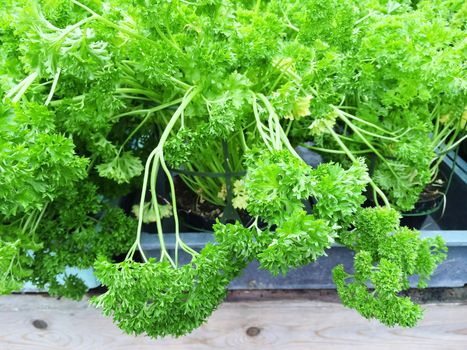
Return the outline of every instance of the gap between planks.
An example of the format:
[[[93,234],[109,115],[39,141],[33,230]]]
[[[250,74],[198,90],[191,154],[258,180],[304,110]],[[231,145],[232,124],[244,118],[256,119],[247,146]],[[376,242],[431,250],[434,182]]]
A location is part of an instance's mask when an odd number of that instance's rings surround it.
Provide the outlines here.
[[[14,295],[0,297],[0,350],[64,350],[71,349],[90,350],[97,349],[116,350],[137,349],[192,350],[231,349],[246,350],[253,349],[290,350],[313,349],[323,350],[358,349],[424,349],[443,350],[456,349],[463,350],[467,349],[467,303],[424,304],[425,317],[415,329],[387,328],[374,321],[366,321],[354,311],[343,307],[339,304],[305,300],[279,300],[226,302],[215,312],[204,326],[185,337],[174,339],[153,340],[144,336],[137,337],[125,335],[97,310],[90,306],[86,301],[76,302],[63,299],[59,300],[41,295]]]

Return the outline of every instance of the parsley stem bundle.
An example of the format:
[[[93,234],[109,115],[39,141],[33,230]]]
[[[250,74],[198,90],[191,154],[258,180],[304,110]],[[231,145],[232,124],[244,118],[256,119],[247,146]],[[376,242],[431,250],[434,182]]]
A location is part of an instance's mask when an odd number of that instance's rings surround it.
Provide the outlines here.
[[[156,223],[161,252],[160,260],[168,259],[174,267],[178,265],[178,259],[174,262],[168,253],[165,246],[161,221],[161,217],[157,201],[156,182],[157,172],[160,164],[168,177],[170,182],[173,201],[172,207],[176,226],[176,255],[178,258],[178,246],[190,254],[196,253],[181,241],[179,234],[179,226],[177,214],[177,209],[173,181],[165,163],[163,156],[163,147],[170,133],[182,114],[184,110],[190,102],[198,93],[197,89],[191,88],[187,92],[182,100],[180,105],[171,118],[159,140],[158,146],[150,153],[146,162],[140,201],[140,208],[143,208],[149,179],[150,184],[151,200],[154,206],[156,218]],[[141,210],[138,220],[138,224],[136,240],[132,250],[128,257],[132,259],[135,247],[137,247],[145,261],[147,260],[141,245],[141,236],[143,220],[143,213]]]

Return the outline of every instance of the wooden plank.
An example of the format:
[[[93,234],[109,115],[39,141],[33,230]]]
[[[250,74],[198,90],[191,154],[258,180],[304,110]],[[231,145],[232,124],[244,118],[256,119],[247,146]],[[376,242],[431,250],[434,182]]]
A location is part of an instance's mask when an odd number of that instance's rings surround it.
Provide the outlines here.
[[[415,329],[387,328],[375,322],[366,321],[353,311],[345,308],[338,304],[305,300],[250,301],[224,303],[212,316],[208,323],[188,336],[177,339],[152,340],[143,336],[135,337],[124,335],[112,324],[111,320],[100,315],[99,311],[92,308],[85,301],[77,302],[66,300],[59,300],[39,295],[16,295],[0,297],[0,350],[107,349],[111,350],[138,349],[181,349],[185,350],[232,349],[248,350],[253,349],[289,350],[310,349],[395,349],[463,349],[467,349],[467,303],[425,304],[425,318]]]

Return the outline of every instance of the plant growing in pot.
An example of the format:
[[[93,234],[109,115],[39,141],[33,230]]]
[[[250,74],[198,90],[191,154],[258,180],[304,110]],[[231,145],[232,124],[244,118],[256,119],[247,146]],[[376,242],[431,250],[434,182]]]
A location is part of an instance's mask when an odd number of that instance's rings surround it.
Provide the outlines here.
[[[422,315],[421,308],[399,293],[408,287],[408,276],[419,275],[421,288],[447,251],[441,239],[420,239],[419,233],[399,226],[399,215],[370,176],[363,161],[355,157],[350,164],[325,163],[313,170],[297,155],[292,144],[312,111],[319,107],[345,115],[339,103],[348,94],[355,71],[345,63],[357,54],[372,13],[352,1],[259,2],[109,1],[72,1],[62,3],[11,1],[2,9],[2,61],[16,63],[2,66],[1,78],[7,112],[2,119],[41,138],[46,132],[71,135],[50,141],[50,146],[33,154],[28,147],[23,158],[26,164],[39,164],[37,172],[47,171],[38,186],[30,172],[19,185],[39,193],[23,205],[9,182],[2,197],[9,200],[2,214],[2,227],[15,227],[14,235],[2,246],[9,247],[26,232],[38,246],[23,244],[1,267],[8,278],[22,281],[39,275],[39,267],[60,266],[69,261],[87,265],[99,255],[95,264],[96,274],[109,290],[92,301],[128,333],[145,333],[153,337],[185,334],[202,324],[223,299],[229,282],[254,258],[274,275],[313,261],[322,256],[333,241],[339,241],[357,252],[352,276],[339,265],[333,275],[343,302],[368,318],[376,318],[388,325],[413,326]],[[184,243],[180,236],[175,186],[169,167],[184,167],[190,171],[218,171],[227,159],[232,170],[245,169],[243,191],[246,210],[254,220],[249,225],[217,223],[213,229],[217,241],[198,252]],[[166,174],[169,183],[171,208],[175,221],[176,250],[172,256],[165,247],[157,185],[159,172]],[[129,217],[103,200],[142,183],[137,226],[133,232]],[[145,257],[140,238],[147,207],[155,218],[161,253],[158,259]],[[224,183],[204,179],[194,183],[185,177],[188,187],[203,188],[204,197],[214,202]],[[384,199],[385,207],[362,209],[363,193],[368,184]],[[11,164],[9,178],[19,181],[14,175],[15,157],[8,149],[24,146],[24,139],[11,139],[1,153]],[[30,269],[7,269],[19,256]],[[129,252],[119,263],[111,260],[126,244]],[[179,264],[180,249],[192,257],[188,264]],[[303,201],[314,198],[313,212],[306,211]],[[4,134],[11,138],[15,130],[9,123]],[[127,242],[131,233],[136,233],[133,244]],[[227,155],[219,146],[223,143],[228,145]],[[59,165],[58,169],[47,169],[50,163]],[[67,145],[66,151],[58,147],[61,141]],[[22,206],[16,211],[10,209],[19,202]],[[150,202],[146,203],[146,191],[150,191]]]
[[[352,159],[357,156],[366,156],[375,185],[386,195],[393,206],[409,215],[418,215],[410,211],[415,207],[415,212],[424,214],[443,207],[444,197],[450,174],[439,175],[439,167],[446,153],[459,145],[465,137],[465,68],[460,63],[465,57],[465,28],[461,19],[466,7],[462,2],[443,2],[421,1],[414,8],[400,9],[390,14],[373,14],[368,20],[367,35],[362,40],[353,60],[348,63],[356,72],[354,90],[343,99],[339,107],[323,111],[318,109],[311,110],[315,119],[310,127],[315,143],[311,148],[341,162],[346,157]],[[374,191],[373,201],[377,203],[380,196]]]

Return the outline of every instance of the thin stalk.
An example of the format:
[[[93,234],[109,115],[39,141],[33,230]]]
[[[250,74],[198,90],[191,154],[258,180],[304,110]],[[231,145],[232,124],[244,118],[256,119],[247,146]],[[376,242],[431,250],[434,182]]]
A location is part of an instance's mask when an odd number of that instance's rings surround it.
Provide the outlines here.
[[[259,12],[261,4],[261,0],[256,0],[255,9],[255,13],[257,14]]]
[[[178,248],[180,245],[180,248],[193,256],[199,254],[184,243],[180,237],[180,233],[178,215],[174,182],[169,170],[165,162],[163,155],[161,155],[160,162],[162,168],[168,179],[171,192],[172,196],[172,207],[175,224],[176,245],[175,252],[175,262],[178,267]]]
[[[389,137],[373,133],[354,125],[360,132],[370,136],[387,140],[394,142],[399,142],[399,140],[397,138]]]
[[[450,132],[446,132],[442,139],[439,140],[435,145],[433,149],[439,149],[442,145],[446,143],[446,140],[450,138]],[[457,137],[458,131],[456,130],[453,136],[453,137]]]
[[[159,105],[155,107],[149,109],[145,109],[135,110],[123,113],[112,117],[112,120],[118,119],[122,117],[128,116],[139,115],[139,114],[152,113],[163,110],[170,107],[178,104],[183,101],[183,97],[178,99],[174,100],[164,104]]]
[[[333,106],[334,109],[337,109],[343,114],[349,118],[355,120],[372,127],[384,133],[392,135],[396,134],[398,132],[392,132],[380,127],[377,125],[355,116],[349,113],[347,113],[341,110],[341,107],[337,108],[338,107]]]
[[[270,139],[263,130],[263,125],[260,119],[256,100],[257,99],[256,95],[252,92],[253,97],[252,106],[253,106],[253,110],[257,126],[257,130],[258,130],[267,148],[272,152],[272,148],[270,144]]]
[[[399,178],[397,174],[394,171],[392,167],[386,159],[381,154],[360,132],[343,114],[338,112],[337,115],[340,118],[349,126],[372,151],[386,164],[393,175],[397,178]],[[341,141],[339,138],[339,142],[341,143]]]
[[[302,146],[315,151],[330,153],[335,154],[346,154],[346,152],[342,150],[327,149],[313,146],[308,146],[310,145],[303,144]],[[355,150],[351,152],[354,154],[363,154],[372,153],[372,151],[370,150],[363,150],[355,151]]]
[[[23,87],[25,83],[31,79],[31,76],[37,77],[37,72],[34,72],[25,78],[20,82],[13,87],[5,96],[5,98],[10,98],[15,95],[18,91],[19,90]]]
[[[449,122],[445,124],[441,130],[440,132],[438,129],[438,133],[434,135],[432,142],[435,145],[439,145],[444,138],[451,133],[453,124],[454,122],[455,121],[451,120]]]
[[[55,40],[54,39],[54,43],[58,43],[62,40],[68,35],[76,29],[85,24],[97,18],[95,15],[93,15],[91,16],[86,18],[80,21],[73,25],[62,30],[63,31],[61,35]]]
[[[157,24],[154,24],[156,31],[162,40],[168,44],[170,46],[179,52],[179,53],[184,54],[184,53],[177,44],[168,38],[162,31]]]
[[[176,83],[180,85],[181,87],[185,89],[189,89],[193,87],[193,86],[190,85],[179,80],[174,77],[170,76],[170,80],[171,80]]]
[[[156,189],[157,171],[164,145],[171,132],[183,111],[199,91],[196,89],[192,88],[186,92],[182,102],[169,121],[164,130],[160,138],[157,146],[150,154],[146,162],[142,189],[140,203],[140,209],[144,208],[145,197],[148,185],[149,175],[151,172],[151,182],[150,180],[151,195],[156,215],[156,223],[158,231],[158,235],[161,246],[161,259],[165,253],[165,254],[173,266],[174,264],[165,248],[160,215],[156,195]],[[136,239],[137,246],[145,262],[147,260],[141,245],[141,235],[143,220],[143,210],[140,210],[138,218],[138,223]]]
[[[124,147],[133,137],[140,129],[149,119],[149,117],[153,114],[151,113],[147,113],[146,117],[142,120],[140,124],[132,131],[121,145],[119,150],[117,154],[117,159]]]
[[[294,120],[291,120],[287,123],[287,127],[285,131],[285,134],[288,135],[290,131],[293,124]]]
[[[467,139],[467,135],[464,135],[464,136],[451,145],[446,147],[441,153],[437,153],[440,155],[443,155],[447,153],[455,148],[462,142],[466,139]]]
[[[123,99],[141,100],[142,101],[153,101],[153,100],[147,97],[138,96],[125,94],[121,94],[119,95],[115,95],[116,98]]]
[[[128,35],[148,42],[154,45],[154,41],[142,35],[136,33],[130,30],[125,28],[124,26],[116,24],[102,16],[98,14],[88,7],[80,2],[76,0],[71,0],[71,2],[82,8],[94,16],[99,20],[109,26],[123,33]]]
[[[275,122],[276,129],[275,132],[277,139],[276,145],[280,148],[276,148],[276,149],[280,149],[281,145],[280,140],[284,144],[289,151],[296,157],[301,160],[301,158],[297,153],[290,143],[290,142],[287,136],[281,126],[280,123],[279,119],[272,105],[269,101],[264,95],[260,94],[258,96],[266,106],[266,107],[271,115],[272,115]]]
[[[27,219],[26,222],[22,228],[23,233],[26,233],[28,228],[35,219],[35,218],[37,215],[37,211],[35,210],[30,214],[29,214]]]
[[[326,127],[330,133],[339,145],[345,152],[348,157],[355,163],[359,162],[357,160],[352,153],[342,141],[332,128],[328,125],[326,125]],[[370,179],[370,184],[374,191],[378,193],[380,197],[383,201],[387,207],[390,207],[390,204],[386,196],[378,186],[374,183],[372,179]],[[378,204],[377,200],[375,204]]]
[[[341,139],[346,141],[351,142],[362,144],[366,144],[362,141],[357,139],[354,139],[350,137],[348,137],[344,135],[340,135],[340,137]],[[348,127],[346,123],[345,125],[345,130]],[[346,130],[343,131],[346,132]]]
[[[52,84],[51,89],[47,98],[45,102],[45,106],[48,106],[52,99],[56,89],[58,82],[60,76],[61,70],[60,68],[57,68],[57,71],[54,77],[53,83]]]
[[[157,94],[151,91],[146,89],[136,88],[117,88],[116,91],[118,93],[131,93],[144,95],[148,97],[154,99],[152,100],[158,101],[158,100],[160,96]]]
[[[160,261],[163,261],[164,257],[167,258],[173,267],[177,267],[177,263],[173,261],[167,251],[164,238],[162,227],[160,211],[157,199],[157,194],[156,189],[158,168],[162,152],[162,149],[158,149],[153,161],[151,173],[150,185],[151,193],[151,198],[152,204],[154,208],[156,216],[156,223],[157,231],[161,249]]]
[[[248,151],[249,149],[248,145],[247,145],[245,137],[244,132],[243,130],[240,130],[238,134],[240,135],[240,143],[244,152]]]
[[[48,206],[48,203],[46,203],[40,213],[35,222],[33,227],[30,232],[30,234],[34,234],[36,231],[45,213]]]
[[[27,77],[19,84],[20,86],[19,90],[16,94],[12,99],[12,102],[15,103],[19,102],[19,101],[25,93],[30,86],[31,86],[38,76],[38,72],[34,72]],[[9,99],[11,92],[11,90],[10,93],[5,96]]]

